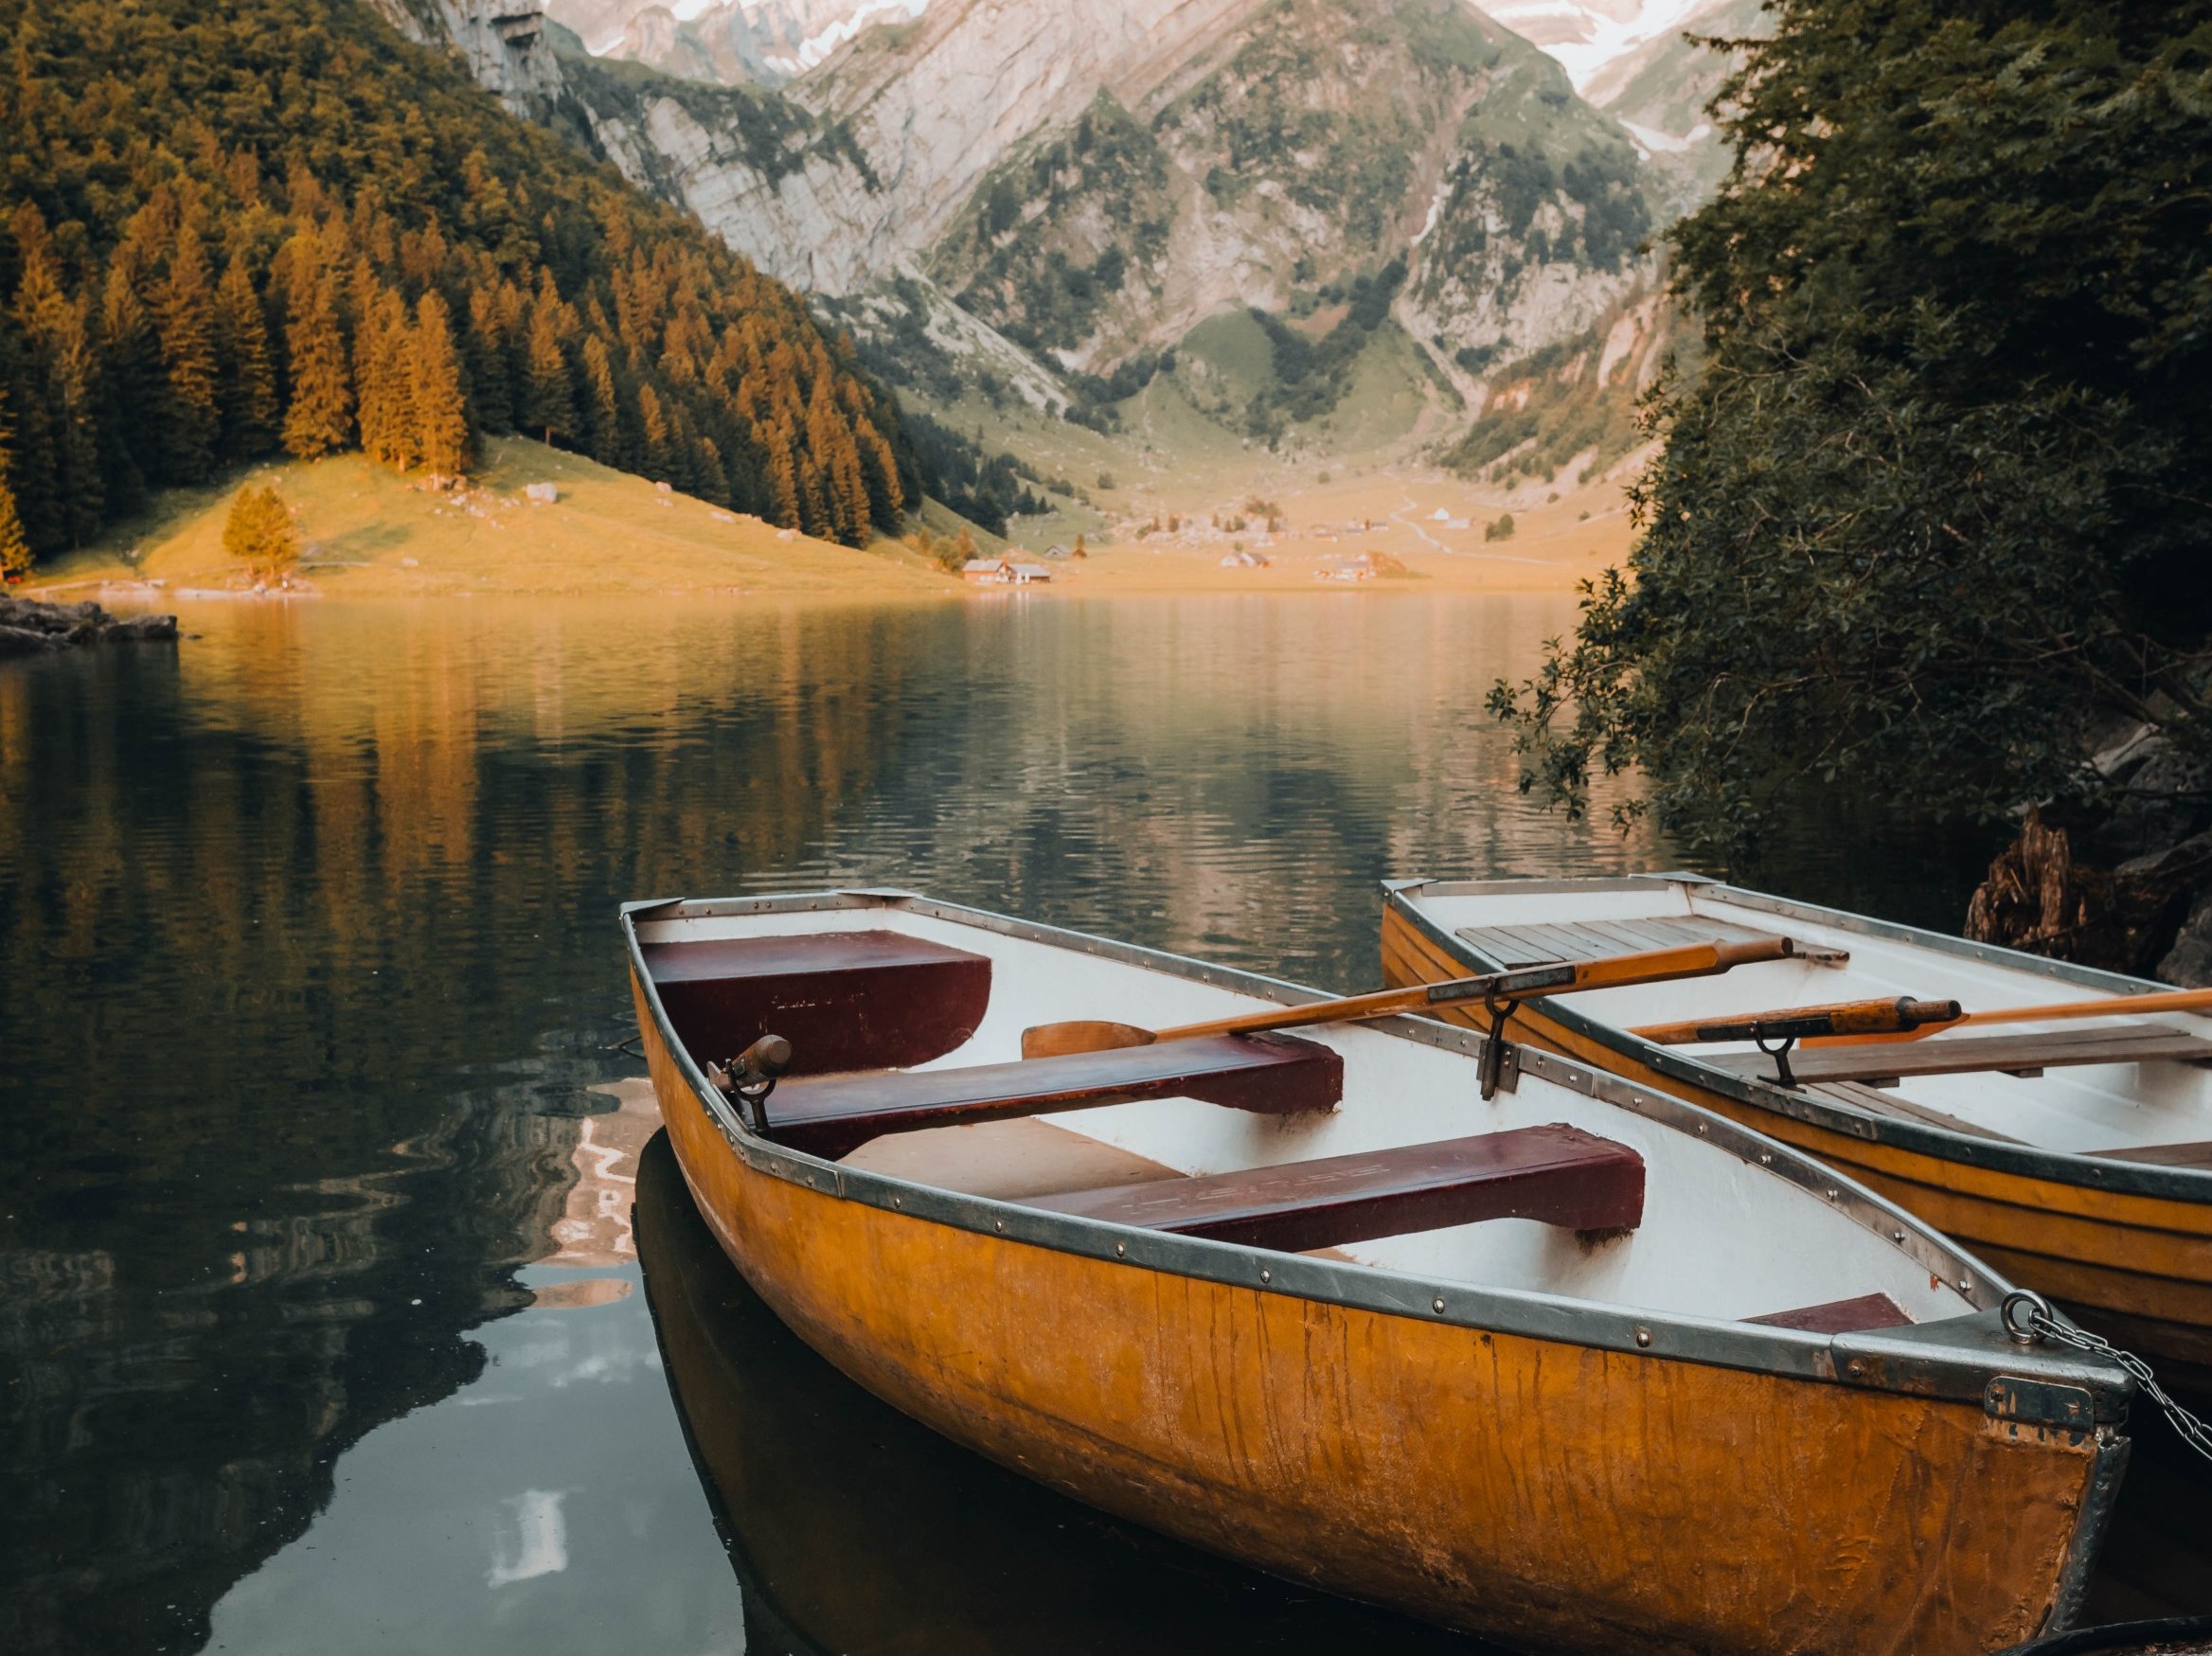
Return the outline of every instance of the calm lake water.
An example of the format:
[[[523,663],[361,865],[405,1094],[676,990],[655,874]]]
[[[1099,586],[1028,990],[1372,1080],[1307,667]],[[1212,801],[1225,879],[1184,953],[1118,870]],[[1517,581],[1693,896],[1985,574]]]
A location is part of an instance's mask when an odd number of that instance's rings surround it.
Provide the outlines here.
[[[860,1394],[782,1331],[706,1242],[639,1098],[614,905],[629,898],[888,883],[1348,989],[1375,982],[1376,881],[1389,873],[1597,874],[1678,864],[1660,837],[1544,816],[1524,800],[1481,694],[1573,619],[1566,600],[1365,595],[1092,601],[1017,597],[937,607],[209,605],[187,611],[186,644],[0,665],[0,1649],[45,1650],[811,1652],[1473,1650],[1473,1646],[1242,1573],[1071,1505],[958,1452]],[[1948,927],[1988,846],[1927,843],[1811,811],[1761,877],[1788,893]],[[2117,1566],[2098,1591],[2109,1615],[2212,1608],[2212,1573],[2175,1518],[2206,1498],[2147,1435]]]

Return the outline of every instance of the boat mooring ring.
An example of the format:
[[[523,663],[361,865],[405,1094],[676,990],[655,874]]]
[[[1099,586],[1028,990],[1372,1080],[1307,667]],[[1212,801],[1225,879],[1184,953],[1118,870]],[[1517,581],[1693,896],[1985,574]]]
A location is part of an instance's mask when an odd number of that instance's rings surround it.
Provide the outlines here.
[[[2046,1324],[2056,1319],[2051,1304],[2041,1295],[2029,1290],[2016,1289],[2005,1296],[2001,1306],[2001,1319],[2007,1335],[2016,1344],[2033,1344],[2043,1336],[2037,1325],[2039,1320]],[[2018,1307],[2027,1308],[2025,1319],[2015,1317]]]

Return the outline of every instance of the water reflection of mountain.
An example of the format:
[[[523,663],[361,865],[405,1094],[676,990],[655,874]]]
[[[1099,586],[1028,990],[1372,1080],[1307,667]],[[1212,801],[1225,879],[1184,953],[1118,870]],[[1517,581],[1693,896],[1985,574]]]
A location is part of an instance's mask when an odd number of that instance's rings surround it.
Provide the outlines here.
[[[1561,615],[1484,604],[1225,601],[787,611],[740,606],[211,606],[187,615],[199,639],[160,656],[99,653],[0,667],[0,1646],[12,1650],[190,1647],[214,1596],[300,1529],[328,1499],[335,1458],[368,1429],[466,1383],[482,1359],[464,1331],[522,1303],[512,1269],[550,1251],[579,1130],[630,1021],[608,916],[624,897],[847,879],[925,885],[947,895],[1350,984],[1373,976],[1373,878],[1396,864],[1596,870],[1641,862],[1642,845],[1538,818],[1510,792],[1511,758],[1479,719],[1480,691]]]
[[[665,1365],[746,1600],[747,1651],[782,1656],[901,1656],[1204,1651],[1475,1653],[1487,1647],[1253,1574],[1096,1513],[961,1450],[879,1401],[815,1356],[744,1285],[697,1215],[664,1133],[648,1144],[639,1167],[635,1230]]]

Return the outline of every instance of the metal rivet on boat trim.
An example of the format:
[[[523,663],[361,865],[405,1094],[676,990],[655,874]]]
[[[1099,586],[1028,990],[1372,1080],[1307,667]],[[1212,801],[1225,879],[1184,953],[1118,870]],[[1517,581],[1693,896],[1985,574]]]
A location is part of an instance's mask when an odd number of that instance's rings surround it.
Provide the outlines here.
[[[1264,1268],[1259,1271],[1259,1279],[1263,1284],[1271,1282],[1272,1278],[1271,1272]]]
[[[1839,1190],[1834,1187],[1828,1187],[1826,1192],[1827,1199],[1830,1200],[1831,1202],[1839,1200]]]
[[[1700,1122],[1697,1130],[1700,1135],[1704,1135],[1708,1132],[1707,1124]]]
[[[1958,1291],[1962,1293],[1971,1292],[1973,1287],[1970,1277],[1962,1276],[1957,1283]]]
[[[902,1207],[902,1200],[895,1195],[892,1200],[892,1204],[895,1209],[899,1209]]]
[[[1651,1343],[1651,1336],[1650,1328],[1639,1327],[1635,1330],[1635,1340],[1638,1347],[1648,1347]]]
[[[1439,1314],[1443,1313],[1445,1309],[1445,1302],[1440,1296],[1433,1300],[1433,1309]]]
[[[995,1221],[995,1227],[996,1231],[1003,1234],[1006,1228],[1004,1220]]]
[[[1862,1359],[1854,1358],[1846,1364],[1846,1374],[1851,1378],[1856,1379],[1863,1378],[1866,1371],[1865,1362]]]
[[[1772,1165],[1773,1157],[1770,1151],[1760,1151],[1758,1159],[1761,1165]]]
[[[1115,1252],[1117,1257],[1126,1255],[1126,1246],[1124,1242],[1116,1241],[1115,1245]]]
[[[1906,1238],[1906,1233],[1901,1230],[1893,1230],[1892,1235],[1893,1243],[1902,1244]]]

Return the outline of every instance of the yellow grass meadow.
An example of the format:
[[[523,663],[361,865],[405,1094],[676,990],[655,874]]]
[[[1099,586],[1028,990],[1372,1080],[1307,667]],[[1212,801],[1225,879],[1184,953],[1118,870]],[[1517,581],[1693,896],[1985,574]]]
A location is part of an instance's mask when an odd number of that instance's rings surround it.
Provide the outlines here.
[[[886,539],[858,550],[785,530],[523,438],[492,438],[478,475],[462,490],[443,490],[354,454],[260,467],[218,488],[172,492],[148,517],[119,525],[99,545],[45,565],[36,588],[58,597],[132,585],[172,596],[250,596],[255,578],[223,548],[223,519],[238,489],[271,483],[293,509],[306,550],[291,584],[294,595],[334,597],[707,595],[890,600],[1014,595],[949,576],[905,545]],[[1238,512],[1244,495],[1209,478],[1221,498],[1168,503],[1184,524],[1179,533],[1094,537],[1085,559],[1051,560],[1049,585],[1025,589],[1023,598],[1198,592],[1561,591],[1627,555],[1631,533],[1617,480],[1596,481],[1548,501],[1521,495],[1510,538],[1488,541],[1483,531],[1509,504],[1485,501],[1460,480],[1411,467],[1390,467],[1303,487],[1276,472],[1266,480],[1283,513],[1283,534],[1213,528]],[[1044,549],[1017,521],[1011,542],[982,538],[985,555],[1035,561]],[[1347,579],[1366,553],[1386,575]],[[934,507],[928,519],[940,536],[957,525]],[[528,486],[552,486],[551,502],[531,501]]]

